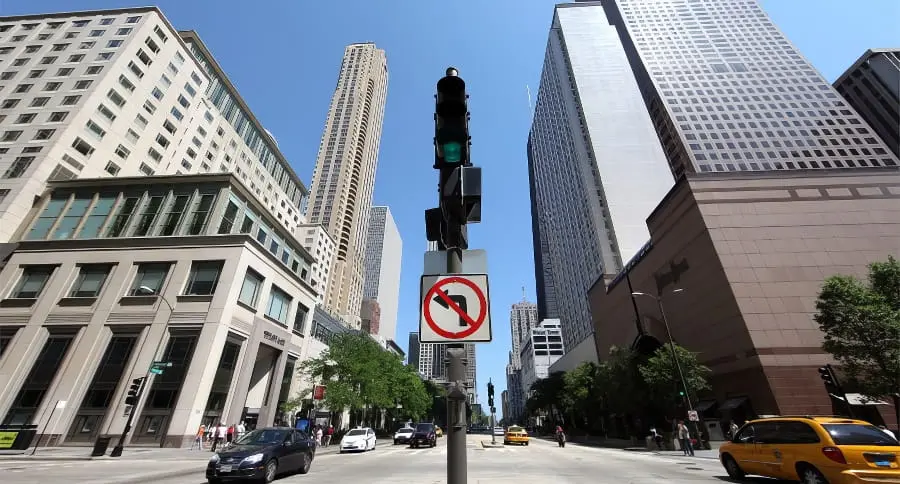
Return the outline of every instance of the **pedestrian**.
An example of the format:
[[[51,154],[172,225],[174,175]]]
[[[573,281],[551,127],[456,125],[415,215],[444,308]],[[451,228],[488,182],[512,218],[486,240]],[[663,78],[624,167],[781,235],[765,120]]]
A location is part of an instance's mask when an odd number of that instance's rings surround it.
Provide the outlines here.
[[[683,452],[685,456],[694,456],[694,452],[690,434],[688,427],[685,424],[683,420],[679,420],[677,427],[677,435],[682,448]]]
[[[731,440],[732,438],[733,440],[739,430],[739,426],[732,420],[730,423],[729,431]]]
[[[198,429],[197,433],[190,449],[193,450],[195,443],[199,451],[200,450],[203,450],[203,443],[204,437],[206,433],[206,426],[203,424],[201,424]]]
[[[325,437],[324,447],[328,447],[330,444],[332,437],[334,433],[334,429],[333,425],[329,425],[326,431],[325,430],[325,434],[324,439]]]
[[[227,428],[226,433],[226,443],[231,444],[234,439],[235,427],[234,423]]]
[[[323,439],[323,431],[321,426],[317,426],[316,431],[316,441],[318,445],[322,445]]]
[[[651,436],[654,442],[656,443],[658,450],[662,450],[662,444],[663,438],[661,434],[659,433],[655,427],[653,427],[649,430],[651,431]]]
[[[211,436],[212,440],[211,451],[215,453],[220,443],[220,433],[224,438],[224,428],[220,422],[215,425],[212,431],[212,435]]]
[[[238,425],[236,431],[238,440],[243,436],[246,431],[246,428],[243,420]]]

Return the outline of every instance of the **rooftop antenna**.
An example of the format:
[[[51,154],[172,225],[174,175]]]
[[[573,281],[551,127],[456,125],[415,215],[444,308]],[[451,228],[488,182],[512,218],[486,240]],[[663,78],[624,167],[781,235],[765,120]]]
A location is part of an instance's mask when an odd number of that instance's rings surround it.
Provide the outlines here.
[[[526,289],[525,286],[522,286],[523,302],[527,301],[526,293]]]
[[[529,85],[526,84],[526,86],[527,96],[529,109],[531,110],[533,109],[532,102],[532,97]]]

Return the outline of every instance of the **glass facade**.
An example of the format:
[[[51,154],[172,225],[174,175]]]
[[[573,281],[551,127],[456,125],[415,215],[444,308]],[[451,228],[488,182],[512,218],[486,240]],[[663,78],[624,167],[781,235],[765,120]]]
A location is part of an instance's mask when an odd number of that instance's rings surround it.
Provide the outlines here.
[[[220,422],[227,400],[233,377],[238,365],[238,359],[240,355],[241,343],[235,339],[229,339],[225,344],[223,349],[218,368],[215,375],[206,406],[202,423],[208,427],[212,426]]]
[[[860,168],[897,165],[897,159],[872,129],[798,51],[772,22],[756,0],[619,0],[603,3],[610,13],[611,20],[625,30],[626,45],[643,88],[661,140],[675,172],[686,170],[705,172],[844,168]]]
[[[78,332],[63,330],[57,333],[51,333],[44,344],[27,377],[24,381],[3,422],[4,425],[12,425],[31,424],[36,417],[36,413],[41,406],[46,395],[67,354],[73,340]]]

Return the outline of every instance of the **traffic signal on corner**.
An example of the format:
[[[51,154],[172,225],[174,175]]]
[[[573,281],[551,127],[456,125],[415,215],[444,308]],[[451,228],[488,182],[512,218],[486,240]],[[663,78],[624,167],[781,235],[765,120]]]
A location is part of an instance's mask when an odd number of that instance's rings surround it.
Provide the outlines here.
[[[835,375],[831,365],[827,365],[819,368],[818,369],[821,378],[827,387],[832,387],[836,388],[839,386]]]
[[[126,405],[136,405],[142,390],[145,378],[143,377],[133,379],[125,400]]]
[[[489,407],[494,407],[494,387],[493,383],[489,382],[488,383],[487,385],[488,389],[488,403]]]
[[[468,126],[469,117],[465,84],[454,68],[447,68],[447,75],[438,81],[437,86],[435,118],[435,169],[450,168],[463,165],[469,165],[469,150],[470,140]]]

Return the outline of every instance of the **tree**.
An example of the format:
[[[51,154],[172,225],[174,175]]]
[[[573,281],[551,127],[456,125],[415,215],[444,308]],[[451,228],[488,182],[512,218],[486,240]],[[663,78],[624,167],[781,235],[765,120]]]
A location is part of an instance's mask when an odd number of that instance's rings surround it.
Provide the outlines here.
[[[407,414],[417,419],[427,413],[431,403],[424,385],[412,368],[403,365],[400,357],[385,350],[367,335],[360,333],[342,333],[334,336],[327,349],[318,356],[300,363],[299,370],[309,381],[325,383],[326,389],[323,403],[330,409],[349,409],[363,412],[363,421],[374,417],[376,409],[394,409],[401,406]],[[303,393],[308,394],[311,388]]]
[[[571,405],[569,409],[576,422],[585,424],[589,430],[593,428],[599,410],[603,404],[601,396],[600,378],[602,369],[600,365],[591,362],[587,362],[564,374],[565,391]]]
[[[825,335],[823,349],[832,354],[842,367],[850,382],[861,393],[872,398],[891,396],[894,400],[898,426],[900,426],[900,263],[892,255],[887,261],[869,264],[868,279],[865,283],[851,276],[835,275],[825,280],[816,304],[817,314],[813,317]]]
[[[684,401],[684,386],[681,381],[672,356],[673,345],[668,344],[658,348],[652,356],[638,366],[640,374],[646,384],[649,397],[655,401],[661,403],[666,410],[673,409]],[[708,381],[711,370],[698,362],[696,354],[678,345],[674,345],[675,350],[689,393],[687,397],[695,396],[699,393],[710,388]]]

